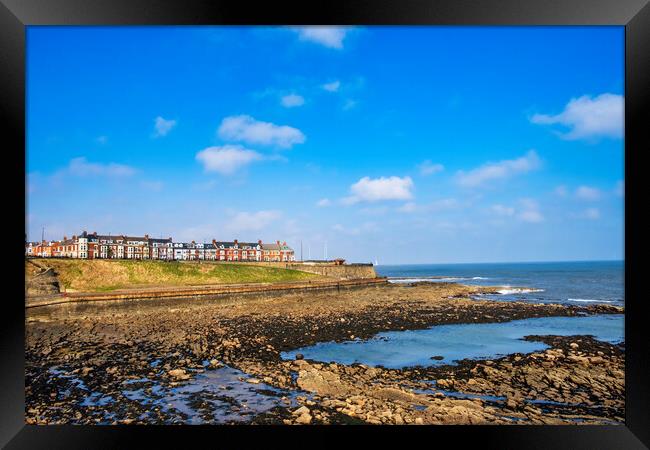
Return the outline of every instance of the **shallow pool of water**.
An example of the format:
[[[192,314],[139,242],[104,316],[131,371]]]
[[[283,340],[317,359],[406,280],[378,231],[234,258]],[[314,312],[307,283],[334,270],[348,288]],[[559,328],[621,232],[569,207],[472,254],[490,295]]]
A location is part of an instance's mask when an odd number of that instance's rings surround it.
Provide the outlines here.
[[[260,382],[255,384],[247,382],[252,377],[236,369],[225,366],[219,369],[207,371],[176,387],[167,389],[155,384],[149,392],[142,388],[122,391],[124,395],[133,400],[152,406],[158,406],[163,410],[173,415],[172,411],[184,414],[183,423],[191,424],[241,422],[245,422],[260,414],[278,406],[296,406],[295,393],[279,389]],[[203,403],[203,413],[197,409],[195,401]],[[281,400],[284,396],[286,401]]]
[[[488,359],[514,353],[529,353],[549,348],[545,343],[524,341],[523,337],[529,335],[593,335],[596,339],[612,343],[624,341],[624,315],[595,315],[578,317],[556,317],[536,318],[497,323],[439,325],[428,329],[387,332],[380,333],[371,339],[363,341],[327,342],[282,353],[283,359],[294,359],[297,353],[303,354],[305,358],[325,362],[336,362],[344,364],[360,363],[372,366],[382,366],[388,368],[399,368],[419,365],[423,366],[452,364],[456,361],[464,359]],[[443,358],[438,360],[430,359],[435,356]]]
[[[118,406],[122,401],[104,392],[93,392],[76,376],[55,368],[50,369],[50,374],[58,379],[67,381],[68,388],[60,393],[60,400],[67,398],[73,389],[77,394],[77,405],[88,410],[101,415],[100,424],[109,424],[114,420],[138,417],[144,421],[158,422],[158,410],[163,412],[167,423],[204,424],[216,424],[246,422],[277,407],[294,407],[298,405],[296,397],[303,392],[279,389],[261,382],[251,383],[251,376],[239,370],[227,366],[197,374],[189,380],[173,387],[164,385],[147,378],[124,380],[121,395],[131,402],[140,405],[137,409],[133,404],[111,411],[110,406]],[[127,410],[138,410],[145,410],[139,414],[132,413],[126,414]]]

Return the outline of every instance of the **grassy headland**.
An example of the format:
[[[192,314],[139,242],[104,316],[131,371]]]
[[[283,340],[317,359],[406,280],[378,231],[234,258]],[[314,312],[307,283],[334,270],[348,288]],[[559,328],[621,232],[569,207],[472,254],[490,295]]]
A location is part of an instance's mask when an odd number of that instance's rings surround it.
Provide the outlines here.
[[[217,284],[257,283],[303,281],[313,279],[321,279],[325,277],[309,273],[281,268],[247,265],[234,263],[182,262],[112,260],[68,260],[51,259],[39,261],[40,265],[53,268],[62,287],[69,291],[98,292],[137,287],[208,285]],[[32,264],[26,263],[26,276],[30,276],[33,268]]]

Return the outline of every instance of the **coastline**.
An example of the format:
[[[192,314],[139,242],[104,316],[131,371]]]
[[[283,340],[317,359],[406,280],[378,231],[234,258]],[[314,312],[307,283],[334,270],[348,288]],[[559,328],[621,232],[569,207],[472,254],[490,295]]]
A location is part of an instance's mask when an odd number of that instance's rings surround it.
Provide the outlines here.
[[[474,360],[443,367],[390,369],[353,364],[322,363],[300,359],[284,361],[279,353],[321,342],[369,338],[382,331],[422,329],[441,324],[506,322],[523,318],[623,313],[623,308],[609,305],[568,305],[472,300],[468,297],[486,288],[447,283],[408,285],[381,285],[359,289],[280,293],[214,302],[206,298],[155,305],[141,302],[127,310],[98,304],[77,312],[64,305],[27,310],[26,366],[26,416],[29,423],[180,423],[199,418],[208,423],[238,423],[235,419],[218,420],[218,399],[233,399],[226,390],[217,395],[203,388],[194,398],[193,411],[162,408],[148,416],[146,403],[128,397],[125,383],[133,383],[153,402],[166,398],[164,392],[191,385],[226,368],[241,371],[241,385],[280,390],[279,405],[244,420],[248,423],[392,423],[435,424],[470,423],[608,423],[623,417],[624,353],[621,347],[584,337],[543,337],[551,348],[525,355],[510,355],[487,362]],[[102,406],[88,401],[90,391],[115,400]],[[583,389],[598,385],[593,397],[584,398]],[[562,377],[568,388],[558,392],[554,384]],[[506,400],[484,399],[481,395],[495,395]],[[433,392],[429,380],[441,380]],[[547,400],[545,407],[529,400]],[[471,397],[459,399],[459,391]]]

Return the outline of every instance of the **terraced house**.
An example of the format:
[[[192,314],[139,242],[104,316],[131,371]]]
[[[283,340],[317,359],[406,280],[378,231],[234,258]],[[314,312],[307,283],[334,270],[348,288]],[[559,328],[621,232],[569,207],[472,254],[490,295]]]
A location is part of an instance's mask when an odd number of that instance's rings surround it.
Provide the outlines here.
[[[182,260],[231,261],[239,261],[250,262],[256,261],[275,262],[286,262],[295,261],[294,251],[284,242],[277,241],[272,244],[265,244],[260,239],[256,242],[222,241],[213,240],[209,243],[186,242],[173,242],[172,238],[153,238],[146,234],[142,236],[113,235],[99,235],[95,232],[91,233],[84,231],[79,235],[74,235],[70,239],[65,235],[62,241],[25,242],[25,255],[31,257],[52,257],[90,259]]]

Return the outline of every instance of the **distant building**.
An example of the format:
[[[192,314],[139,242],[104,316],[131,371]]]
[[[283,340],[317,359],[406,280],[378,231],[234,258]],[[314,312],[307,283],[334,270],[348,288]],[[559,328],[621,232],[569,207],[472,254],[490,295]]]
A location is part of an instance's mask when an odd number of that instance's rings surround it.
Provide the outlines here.
[[[85,259],[102,259],[167,260],[190,261],[195,260],[218,261],[233,261],[253,262],[257,261],[278,262],[286,262],[295,261],[294,252],[286,243],[278,241],[274,244],[265,244],[260,240],[256,242],[222,241],[213,240],[209,243],[199,243],[192,241],[188,243],[180,242],[173,242],[173,238],[151,238],[147,233],[143,236],[111,235],[99,235],[95,232],[91,233],[84,231],[79,235],[73,235],[70,239],[65,235],[61,241],[25,242],[25,255],[31,257],[51,257]]]
[[[39,244],[38,242],[26,242],[26,245],[25,250],[26,256],[36,256],[36,249]]]
[[[263,261],[272,262],[288,262],[295,261],[294,252],[291,248],[287,246],[286,242],[281,243],[277,240],[275,244],[262,244]]]

